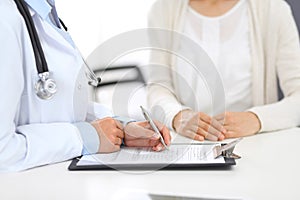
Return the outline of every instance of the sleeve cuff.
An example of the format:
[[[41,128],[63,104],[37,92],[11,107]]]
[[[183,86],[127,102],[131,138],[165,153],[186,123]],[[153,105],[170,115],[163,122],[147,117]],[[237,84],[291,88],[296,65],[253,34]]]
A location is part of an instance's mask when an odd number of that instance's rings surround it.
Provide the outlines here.
[[[116,121],[117,120],[122,123],[123,127],[125,127],[128,123],[132,122],[136,122],[136,120],[134,119],[129,118],[120,116],[115,116],[113,117]]]
[[[106,117],[110,117],[112,116],[112,112],[109,108],[104,105],[94,102],[89,102],[88,111],[86,119],[87,122],[91,122],[97,119],[101,119]]]
[[[268,127],[266,127],[266,126],[263,119],[264,118],[263,116],[263,112],[260,112],[259,109],[258,109],[254,107],[255,108],[252,108],[246,111],[254,113],[256,115],[260,122],[261,127],[260,128],[260,129],[257,133],[257,134],[268,131]]]
[[[99,149],[100,145],[99,137],[97,133],[97,132],[92,125],[86,122],[80,122],[72,124],[77,127],[79,131],[83,142],[83,146],[82,155],[85,155],[97,153]]]
[[[173,120],[176,115],[181,111],[184,110],[191,109],[191,108],[178,104],[168,104],[168,106],[166,106],[162,109],[158,109],[161,107],[153,107],[151,110],[152,114],[153,112],[153,116],[154,116],[167,126],[169,129],[175,131],[173,128]]]

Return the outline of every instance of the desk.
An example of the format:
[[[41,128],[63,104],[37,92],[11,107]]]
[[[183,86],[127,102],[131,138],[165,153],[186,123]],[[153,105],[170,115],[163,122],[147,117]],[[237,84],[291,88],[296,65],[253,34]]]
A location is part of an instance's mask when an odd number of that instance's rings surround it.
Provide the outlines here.
[[[185,195],[203,197],[237,197],[245,199],[265,200],[268,199],[300,199],[300,160],[299,155],[300,127],[288,130],[258,135],[246,138],[237,145],[235,152],[241,155],[243,159],[237,160],[237,165],[230,170],[225,171],[219,170],[191,171],[157,171],[148,173],[142,172],[99,171],[81,171],[71,172],[67,170],[70,161],[33,169],[20,173],[0,174],[0,199],[6,200],[15,199],[36,199],[51,200],[55,199],[88,200],[111,199],[111,194],[115,195],[123,189],[130,188],[128,189],[146,190],[152,193],[159,193]]]

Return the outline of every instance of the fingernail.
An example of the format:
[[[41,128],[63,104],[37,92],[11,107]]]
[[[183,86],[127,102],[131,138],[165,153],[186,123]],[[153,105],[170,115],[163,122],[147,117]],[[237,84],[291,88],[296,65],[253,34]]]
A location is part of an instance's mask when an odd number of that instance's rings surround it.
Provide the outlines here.
[[[223,134],[221,134],[219,138],[220,140],[224,140],[225,138]]]
[[[198,136],[194,138],[199,141],[204,141],[204,137],[202,137],[198,135],[196,135]]]
[[[160,147],[159,145],[157,148],[157,151],[161,151],[162,149],[161,145]]]

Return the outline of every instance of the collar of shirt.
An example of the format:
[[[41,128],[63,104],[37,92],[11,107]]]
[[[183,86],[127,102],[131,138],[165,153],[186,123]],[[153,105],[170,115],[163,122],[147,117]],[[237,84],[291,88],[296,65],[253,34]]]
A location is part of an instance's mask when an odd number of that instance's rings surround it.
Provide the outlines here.
[[[32,9],[44,20],[48,22],[52,26],[70,43],[73,48],[75,48],[76,47],[72,39],[69,34],[68,34],[64,31],[63,30],[56,27],[51,21],[49,15],[51,12],[52,6],[54,6],[55,2],[55,0],[25,0],[25,1],[30,7]]]
[[[52,8],[47,1],[48,0],[25,0],[26,3],[39,15],[40,15],[41,18],[45,20],[48,16],[51,11]],[[54,3],[54,1],[52,0],[51,3]]]

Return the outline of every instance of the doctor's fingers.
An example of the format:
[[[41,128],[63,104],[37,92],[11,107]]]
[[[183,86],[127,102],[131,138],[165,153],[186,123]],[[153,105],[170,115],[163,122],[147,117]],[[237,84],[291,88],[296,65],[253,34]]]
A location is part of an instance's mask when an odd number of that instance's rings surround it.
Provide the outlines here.
[[[117,127],[118,128],[121,130],[125,129],[124,128],[122,124],[117,120],[114,120]]]
[[[125,139],[124,142],[125,140],[125,145],[131,147],[152,147],[158,145],[160,143],[159,139],[155,140],[145,139],[135,139],[129,140]]]
[[[105,131],[101,129],[99,131],[99,129],[97,130],[98,134],[102,138],[109,141],[114,144],[116,144],[115,140],[119,141],[119,138],[121,141],[124,137],[124,132],[121,130],[116,128],[112,128],[110,129]]]
[[[158,140],[154,140],[140,139],[137,139],[133,140],[125,140],[125,145],[131,147],[152,147],[158,144],[159,142]]]
[[[123,138],[120,137],[114,134],[110,134],[108,135],[104,135],[102,138],[102,143],[105,143],[103,142],[108,141],[109,145],[121,145],[122,143]],[[101,144],[101,139],[100,141],[100,146]]]
[[[122,139],[118,137],[116,137],[115,139],[114,137],[113,144],[115,145],[119,145],[119,147],[122,143],[123,139]]]
[[[161,131],[161,133],[163,137],[164,141],[168,147],[171,143],[171,135],[169,129],[166,127],[164,127]]]
[[[152,150],[155,151],[161,151],[165,149],[165,146],[161,143],[163,142],[159,142],[156,146],[152,147]],[[171,144],[167,144],[166,139],[165,142],[167,145],[168,146]]]
[[[115,137],[123,139],[125,136],[124,131],[120,130],[121,129],[113,128],[115,129],[111,129],[109,133],[108,132],[109,136],[116,138]]]
[[[110,151],[106,153],[109,153],[116,152],[120,150],[120,145],[113,145],[110,150]]]
[[[159,144],[153,147],[152,148],[153,151],[157,151],[157,152],[161,151],[165,149],[164,145],[161,143],[159,143]]]
[[[167,131],[168,129],[165,125],[158,121],[157,120],[153,120],[154,123],[157,128],[160,132]],[[140,122],[136,122],[137,124],[145,128],[145,129],[149,129],[154,131],[149,122],[147,121],[142,121]]]
[[[99,131],[102,132],[107,133],[112,131],[110,130],[114,130],[116,129],[122,131],[123,129],[122,130],[122,125],[118,121],[111,118],[102,118],[104,119],[99,119],[92,122],[91,123],[96,129],[99,133]]]
[[[171,142],[171,136],[170,131],[165,125],[158,121],[154,120],[155,125],[156,125],[160,132],[163,137],[164,140],[167,145],[169,146]]]
[[[154,120],[154,122],[159,131],[162,136],[164,140],[167,145],[170,145],[171,141],[171,136],[170,131],[165,125],[160,122],[156,120]],[[160,138],[159,137],[155,132],[154,139]],[[152,130],[152,128],[149,128],[150,129]],[[150,125],[148,126],[150,127]]]
[[[148,128],[148,122],[131,122],[133,123],[129,123],[124,129],[125,135],[126,133],[125,137],[129,139],[135,139],[139,138],[150,139],[155,139],[159,138],[154,131]]]
[[[117,141],[117,139],[112,137],[113,138],[108,138],[105,136],[106,137],[101,137],[100,140],[99,152],[102,153],[109,153],[114,152],[120,150],[120,139],[121,141],[120,137]]]

